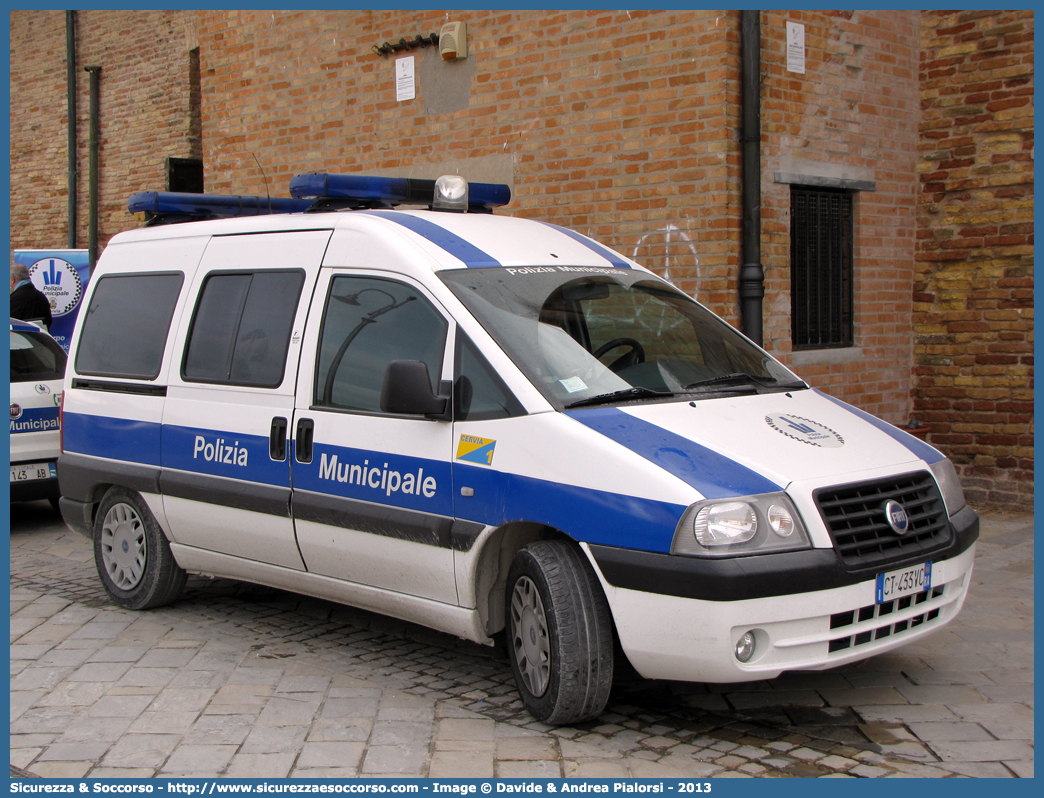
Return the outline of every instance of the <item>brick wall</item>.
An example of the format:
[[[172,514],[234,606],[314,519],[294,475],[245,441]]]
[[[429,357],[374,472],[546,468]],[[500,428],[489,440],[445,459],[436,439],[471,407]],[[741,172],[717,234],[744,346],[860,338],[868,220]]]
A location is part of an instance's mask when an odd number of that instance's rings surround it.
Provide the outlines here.
[[[917,268],[914,301],[916,331],[914,413],[932,426],[929,440],[949,454],[957,466],[969,499],[979,504],[1032,510],[1033,464],[1033,11],[1026,11],[924,12],[920,71],[922,111],[919,174]]]
[[[200,157],[199,132],[191,130],[189,56],[185,33],[190,11],[78,11],[77,15],[77,133],[78,137],[77,246],[87,247],[89,143],[89,77],[82,66],[101,66],[99,176],[99,249],[116,233],[140,225],[126,211],[127,196],[138,190],[163,188],[165,157]],[[64,11],[10,11],[11,53],[11,248],[65,247],[68,240],[68,203],[66,28]]]
[[[201,12],[200,28],[204,142],[208,190],[248,193],[264,192],[264,180],[252,161],[256,154],[273,191],[285,195],[289,178],[297,172],[321,170],[352,172],[408,168],[460,159],[511,158],[515,194],[508,212],[543,217],[590,234],[671,278],[730,318],[735,318],[735,274],[738,267],[738,145],[732,132],[738,124],[738,13],[705,11],[466,11]],[[418,74],[417,99],[399,103],[395,98],[394,56],[380,57],[371,52],[372,45],[436,31],[449,19],[468,22],[469,59],[447,64],[431,49],[414,50]],[[449,88],[462,88],[464,100],[456,106],[436,101]]]
[[[636,258],[737,323],[736,277],[739,264],[739,14],[735,12],[346,12],[220,12],[202,12],[200,24],[207,187],[235,193],[264,192],[264,178],[249,166],[256,155],[274,191],[281,192],[296,171],[406,168],[442,160],[508,155],[513,159],[514,197],[509,213],[541,216],[581,230]],[[856,250],[856,350],[819,359],[806,353],[793,361],[798,371],[829,391],[897,423],[909,419],[912,357],[910,289],[913,273],[917,88],[918,15],[910,12],[763,13],[765,238],[767,347],[789,358],[789,186],[772,183],[774,172],[798,163],[869,177],[878,189],[858,196]],[[395,101],[393,59],[374,56],[372,44],[436,30],[449,18],[467,20],[470,54],[466,102],[448,114],[432,110],[435,87],[420,80],[415,101]],[[807,24],[808,71],[800,78],[783,70],[784,21],[790,17]],[[459,64],[438,64],[442,72],[427,71],[428,81],[449,80]],[[434,51],[414,50],[422,76]]]
[[[918,15],[914,12],[880,11],[767,11],[762,13],[762,66],[763,264],[766,270],[765,347],[776,352],[802,376],[829,393],[896,424],[909,421],[912,361],[911,285],[914,266],[917,122]],[[876,189],[856,192],[854,199],[854,347],[790,354],[790,183],[776,182],[777,175],[806,175],[810,185],[817,179],[870,182]],[[786,21],[805,25],[805,74],[786,70]]]

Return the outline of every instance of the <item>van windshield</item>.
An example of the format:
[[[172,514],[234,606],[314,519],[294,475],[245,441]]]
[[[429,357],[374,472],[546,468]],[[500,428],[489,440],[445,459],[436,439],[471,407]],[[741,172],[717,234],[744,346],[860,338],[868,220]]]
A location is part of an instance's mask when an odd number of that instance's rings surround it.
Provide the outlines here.
[[[796,390],[808,387],[797,376],[698,303],[654,275],[634,270],[555,266],[551,267],[465,269],[440,271],[441,278],[548,400],[558,408],[685,397],[686,401],[732,394]]]

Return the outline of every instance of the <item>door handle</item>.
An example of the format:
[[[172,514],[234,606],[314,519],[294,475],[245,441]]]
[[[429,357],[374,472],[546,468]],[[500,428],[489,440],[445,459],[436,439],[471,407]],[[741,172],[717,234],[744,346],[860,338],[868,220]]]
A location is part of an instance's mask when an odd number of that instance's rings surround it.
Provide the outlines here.
[[[275,417],[272,421],[270,432],[270,458],[275,461],[284,461],[286,458],[286,445],[287,419],[283,417]]]
[[[313,456],[313,437],[314,423],[312,419],[307,419],[303,418],[298,421],[295,439],[295,457],[298,462],[305,464],[311,463]]]

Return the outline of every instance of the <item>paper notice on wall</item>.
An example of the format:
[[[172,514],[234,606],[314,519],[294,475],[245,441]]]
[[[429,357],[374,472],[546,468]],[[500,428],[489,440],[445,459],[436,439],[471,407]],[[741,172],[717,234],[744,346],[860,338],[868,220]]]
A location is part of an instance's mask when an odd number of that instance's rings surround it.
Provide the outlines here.
[[[416,99],[415,64],[415,58],[411,56],[406,58],[397,59],[395,63],[396,85],[396,98],[398,102]]]
[[[786,67],[787,71],[803,74],[805,73],[805,28],[804,24],[786,21],[786,36],[787,48]]]

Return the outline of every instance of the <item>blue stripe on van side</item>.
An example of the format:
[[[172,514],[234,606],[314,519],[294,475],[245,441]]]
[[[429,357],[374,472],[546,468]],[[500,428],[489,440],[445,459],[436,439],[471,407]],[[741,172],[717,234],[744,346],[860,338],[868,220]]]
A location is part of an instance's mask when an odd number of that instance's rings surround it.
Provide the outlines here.
[[[327,444],[317,442],[314,446],[312,462],[306,465],[296,461],[293,465],[294,488],[328,496],[411,510],[428,514],[452,517],[454,508],[452,480],[449,462]]]
[[[546,222],[539,222],[565,235],[591,250],[608,261],[613,267],[630,269],[632,267],[616,253],[608,248],[572,230]]]
[[[918,457],[931,465],[944,460],[945,456],[935,448],[895,426],[825,393],[818,389],[814,389],[815,393],[863,419],[905,447]]]
[[[287,461],[273,461],[270,456],[268,436],[168,425],[162,425],[162,465],[164,469],[172,469],[196,474],[290,488],[290,467]]]
[[[294,463],[294,487],[333,497],[362,501],[372,506],[406,509],[496,526],[511,521],[541,522],[565,532],[581,542],[667,553],[685,506],[502,472],[483,467],[376,452],[316,444],[312,465]],[[167,451],[161,467],[221,480],[225,491],[235,492],[233,479],[255,484],[289,485],[288,462],[272,462],[268,456],[268,438],[71,413],[64,414],[66,452],[160,467],[161,440]],[[351,474],[353,464],[380,467],[380,474],[369,468],[364,486]],[[452,495],[457,482],[474,489],[474,497]],[[228,455],[228,462],[217,463],[218,452]],[[408,479],[412,480],[410,492],[405,492]]]
[[[524,521],[540,523],[562,531],[579,541],[609,546],[665,553],[669,552],[677,524],[688,507],[679,505],[498,471],[457,461],[453,465],[453,488],[468,487],[475,491],[471,497],[454,496],[456,518],[497,526],[513,521]]]
[[[567,411],[567,415],[641,456],[687,483],[709,499],[725,498],[782,491],[781,487],[754,471],[715,451],[665,429],[635,417],[618,408],[609,407]]]
[[[156,423],[76,413],[66,411],[62,418],[64,451],[109,459],[160,467],[161,424]]]
[[[465,263],[468,268],[499,267],[503,264],[484,251],[476,247],[469,242],[444,228],[427,220],[403,213],[390,211],[371,210],[359,212],[380,217],[396,223],[416,233]]]

